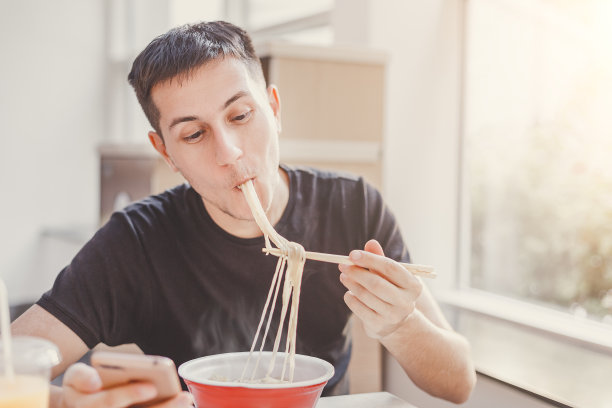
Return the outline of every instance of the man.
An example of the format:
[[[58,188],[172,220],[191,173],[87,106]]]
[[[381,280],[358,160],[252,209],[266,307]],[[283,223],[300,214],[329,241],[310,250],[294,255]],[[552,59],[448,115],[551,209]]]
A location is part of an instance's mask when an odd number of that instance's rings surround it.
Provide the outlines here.
[[[60,274],[52,289],[12,325],[15,333],[45,337],[57,344],[65,358],[54,374],[66,371],[62,388],[53,388],[53,407],[123,407],[151,398],[156,390],[147,384],[130,384],[104,391],[95,370],[82,364],[71,365],[96,344],[136,343],[145,353],[169,356],[178,364],[202,355],[249,349],[277,260],[261,253],[264,239],[238,186],[251,179],[269,219],[281,235],[304,246],[307,250],[350,254],[355,266],[340,266],[308,261],[303,276],[297,344],[298,352],[330,360],[337,372],[323,392],[327,395],[346,392],[346,369],[350,355],[350,343],[345,330],[351,313],[361,319],[369,335],[378,338],[416,384],[430,394],[456,402],[466,401],[474,385],[475,377],[467,342],[450,328],[427,289],[395,261],[410,261],[396,223],[377,192],[360,178],[279,165],[278,137],[281,126],[281,104],[278,89],[266,86],[260,65],[246,32],[228,23],[214,22],[179,27],[153,40],[134,62],[129,80],[154,130],[148,133],[151,143],[173,170],[181,173],[189,183],[131,205],[114,215]],[[159,407],[189,406],[189,394],[182,394]]]

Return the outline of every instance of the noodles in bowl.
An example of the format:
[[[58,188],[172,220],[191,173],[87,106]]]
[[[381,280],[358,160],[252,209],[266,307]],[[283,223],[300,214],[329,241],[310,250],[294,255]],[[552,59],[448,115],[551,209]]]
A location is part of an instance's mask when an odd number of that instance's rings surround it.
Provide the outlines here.
[[[179,375],[183,378],[194,398],[198,407],[228,408],[232,407],[251,408],[311,408],[315,406],[325,385],[335,372],[333,366],[327,362],[318,358],[295,354],[295,373],[293,382],[279,380],[282,374],[282,365],[275,365],[270,377],[278,381],[270,382],[264,379],[267,372],[267,368],[272,360],[272,352],[260,352],[261,364],[255,376],[263,380],[255,382],[239,382],[242,372],[249,356],[249,352],[215,354],[186,362],[179,367]],[[285,353],[278,353],[278,357],[282,360],[286,357]]]

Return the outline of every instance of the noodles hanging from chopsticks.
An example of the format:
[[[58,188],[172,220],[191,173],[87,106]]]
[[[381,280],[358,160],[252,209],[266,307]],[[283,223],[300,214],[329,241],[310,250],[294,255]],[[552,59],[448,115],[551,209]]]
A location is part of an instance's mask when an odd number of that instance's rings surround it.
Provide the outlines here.
[[[258,368],[272,318],[281,284],[283,281],[281,317],[275,339],[272,358],[267,369],[266,378],[270,377],[273,369],[280,344],[287,312],[290,306],[285,349],[285,356],[280,380],[284,381],[287,365],[289,366],[289,382],[293,381],[295,365],[296,339],[300,290],[303,270],[306,259],[304,249],[300,244],[289,241],[276,232],[268,220],[255,191],[252,181],[250,180],[240,186],[257,224],[264,234],[266,249],[272,249],[271,240],[281,252],[255,336],[250,351],[249,357],[242,373],[241,380],[253,381]],[[245,378],[247,373],[248,366],[258,341],[263,324],[268,316],[259,349],[259,355],[249,378]]]

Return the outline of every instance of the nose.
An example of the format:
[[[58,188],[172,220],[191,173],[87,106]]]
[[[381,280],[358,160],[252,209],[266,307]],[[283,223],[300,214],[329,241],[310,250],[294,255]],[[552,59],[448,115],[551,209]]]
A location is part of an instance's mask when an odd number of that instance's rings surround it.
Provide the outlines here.
[[[219,129],[215,134],[215,159],[217,165],[222,166],[234,164],[243,156],[243,152],[240,146],[239,137],[236,133],[223,129]]]

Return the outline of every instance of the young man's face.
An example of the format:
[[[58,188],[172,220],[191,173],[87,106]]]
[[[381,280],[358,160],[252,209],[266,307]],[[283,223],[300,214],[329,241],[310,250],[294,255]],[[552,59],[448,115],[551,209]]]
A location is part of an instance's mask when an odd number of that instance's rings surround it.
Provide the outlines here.
[[[178,170],[202,197],[208,211],[214,219],[252,220],[252,215],[238,186],[249,179],[254,179],[257,192],[265,210],[271,205],[280,188],[278,138],[280,126],[280,103],[276,89],[270,88],[266,91],[265,86],[252,78],[243,62],[233,58],[224,58],[207,63],[185,78],[168,81],[156,85],[152,91],[152,98],[160,113],[159,126],[163,136],[163,141],[154,131],[149,134],[151,141],[173,169]]]

